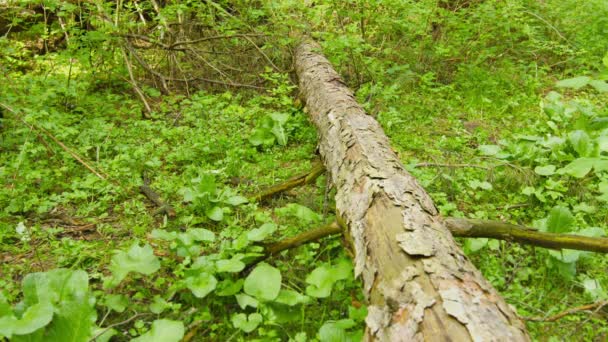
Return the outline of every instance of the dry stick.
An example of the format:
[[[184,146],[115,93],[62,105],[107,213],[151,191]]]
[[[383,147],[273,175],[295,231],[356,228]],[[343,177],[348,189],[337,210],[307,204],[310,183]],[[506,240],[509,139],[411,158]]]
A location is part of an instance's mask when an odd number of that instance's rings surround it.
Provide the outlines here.
[[[331,235],[334,235],[342,233],[342,228],[337,221],[335,221],[327,225],[321,227],[306,231],[293,237],[285,239],[275,243],[265,246],[266,257],[275,255],[285,250],[297,247],[303,244],[309,243]]]
[[[41,132],[51,139],[57,144],[65,151],[69,153],[70,155],[84,166],[90,171],[102,180],[106,180],[107,175],[103,175],[92,167],[87,163],[76,153],[71,150],[53,135],[45,129],[41,127],[38,127],[28,123],[19,116],[16,111],[6,104],[0,103],[0,107],[1,106],[12,113],[23,123],[31,129]]]
[[[203,77],[193,77],[186,79],[174,78],[166,76],[152,69],[135,51],[132,45],[128,42],[127,47],[139,64],[146,70],[152,74],[160,79],[164,89],[168,93],[168,89],[166,85],[166,81],[186,82],[190,82],[198,80],[209,83],[214,84],[227,85],[225,86],[248,88],[260,90],[265,90],[266,88],[253,85],[236,83],[230,83],[217,80],[208,79]]]
[[[491,168],[486,166],[471,164],[455,164],[433,163],[419,163],[414,165],[414,167],[418,168],[419,167],[436,167],[457,168],[478,168],[488,170]]]
[[[141,66],[146,70],[155,76],[159,78],[160,81],[163,88],[167,94],[170,93],[168,88],[166,84],[167,77],[166,77],[162,74],[154,70],[149,66],[147,62],[142,59],[137,53],[131,44],[127,41],[125,41],[125,46]]]
[[[278,194],[292,189],[296,187],[306,185],[311,183],[315,181],[319,176],[325,172],[325,168],[322,163],[316,163],[311,170],[305,173],[293,177],[286,181],[282,183],[274,185],[264,190],[260,193],[254,195],[249,198],[251,202],[259,201],[263,201]]]
[[[604,300],[605,301],[599,301],[594,303],[571,308],[559,313],[552,316],[547,317],[543,317],[539,316],[535,317],[525,318],[527,321],[538,322],[553,322],[558,320],[566,316],[583,311],[586,311],[594,309],[594,313],[598,311],[605,306],[608,305],[608,301]]]
[[[253,40],[248,37],[245,37],[245,39],[249,41],[267,61],[277,72],[282,72],[281,69],[276,66],[272,61],[265,53]]]
[[[143,93],[137,84],[134,77],[131,63],[129,59],[125,50],[127,48],[123,48],[122,53],[123,51],[123,57],[125,61],[130,79],[130,83],[135,91],[138,95],[142,101],[144,105],[146,110],[143,114],[144,118],[146,119],[150,118],[152,111],[150,106]]]
[[[454,236],[471,238],[476,237],[490,238],[515,242],[537,246],[556,250],[565,249],[571,249],[589,251],[603,253],[608,253],[608,238],[595,238],[577,235],[567,234],[561,234],[541,232],[529,227],[497,221],[468,219],[460,218],[447,218],[443,221]],[[250,197],[250,201],[261,201],[296,187],[311,183],[320,175],[325,171],[323,164],[316,164],[311,171],[294,177],[284,182],[273,186],[256,195]]]
[[[243,38],[247,39],[250,37],[268,36],[265,34],[235,34],[233,35],[220,35],[205,37],[193,40],[187,41],[179,41],[167,46],[168,49],[174,49],[179,46],[185,45],[189,45],[207,41],[212,40],[222,39],[239,38]]]
[[[174,208],[170,205],[162,201],[160,197],[149,185],[149,180],[144,174],[144,184],[139,187],[140,191],[151,201],[159,208],[153,214],[155,217],[157,214],[164,213],[170,218],[176,217],[176,212]]]
[[[489,238],[514,241],[514,242],[530,244],[541,247],[556,249],[573,249],[597,252],[608,253],[608,238],[590,238],[581,236],[538,232],[530,228],[501,222],[463,219],[449,218],[445,220],[447,227],[454,236],[470,238]],[[335,221],[327,225],[307,231],[290,238],[265,246],[265,255],[254,261],[255,263],[288,249],[294,248],[329,236],[343,233],[345,228],[344,223]],[[475,228],[468,229],[462,225],[467,225]],[[459,226],[455,226],[454,221],[458,221]],[[508,226],[508,232],[503,228]],[[564,240],[563,236],[569,238]]]
[[[577,235],[541,232],[528,227],[495,221],[455,218],[447,218],[444,222],[454,236],[463,237],[480,237],[497,239],[517,242],[552,249],[571,249],[589,251],[603,253],[608,253],[608,238],[595,238]]]

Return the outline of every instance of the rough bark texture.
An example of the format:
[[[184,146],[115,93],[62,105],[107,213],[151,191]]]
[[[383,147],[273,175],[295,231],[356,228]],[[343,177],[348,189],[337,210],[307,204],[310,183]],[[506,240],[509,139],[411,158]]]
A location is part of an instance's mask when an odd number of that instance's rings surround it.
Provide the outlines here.
[[[405,169],[392,149],[380,125],[357,104],[352,93],[344,84],[329,62],[319,53],[320,48],[315,42],[305,41],[296,48],[295,65],[301,91],[311,118],[320,133],[319,149],[332,181],[337,189],[336,204],[338,212],[348,225],[355,249],[355,274],[362,277],[365,294],[369,302],[366,334],[367,340],[397,341],[529,341],[523,322],[463,254],[444,225],[431,199],[416,181]]]

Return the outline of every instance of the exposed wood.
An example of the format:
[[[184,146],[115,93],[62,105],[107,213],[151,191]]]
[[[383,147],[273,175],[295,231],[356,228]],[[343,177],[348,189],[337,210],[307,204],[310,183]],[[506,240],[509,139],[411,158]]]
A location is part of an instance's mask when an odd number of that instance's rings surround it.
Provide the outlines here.
[[[272,186],[266,189],[261,192],[250,197],[250,201],[254,202],[259,201],[263,201],[269,198],[299,186],[310,184],[316,180],[319,176],[325,172],[325,169],[322,163],[316,163],[311,170],[301,174],[293,177],[286,181]]]
[[[344,84],[329,62],[319,53],[320,47],[311,41],[304,41],[295,50],[295,66],[299,79],[300,90],[308,108],[309,114],[319,133],[319,150],[336,190],[336,205],[338,213],[346,222],[353,241],[355,254],[355,274],[362,277],[364,293],[368,302],[368,310],[366,340],[398,341],[529,341],[523,322],[492,286],[481,275],[464,255],[443,223],[430,197],[406,170],[390,147],[388,140],[380,126],[355,100],[353,94]]]
[[[461,237],[481,237],[512,241],[552,249],[572,249],[604,253],[608,253],[608,238],[596,238],[578,235],[566,234],[561,234],[542,232],[528,227],[497,221],[456,218],[447,218],[445,221],[446,227],[451,231],[453,235]]]

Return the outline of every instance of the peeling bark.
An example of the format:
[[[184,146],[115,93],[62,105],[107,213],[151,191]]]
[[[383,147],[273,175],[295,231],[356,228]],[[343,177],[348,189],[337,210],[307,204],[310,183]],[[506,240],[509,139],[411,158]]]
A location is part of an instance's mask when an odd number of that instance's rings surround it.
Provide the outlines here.
[[[332,181],[337,190],[336,205],[338,213],[347,223],[355,250],[355,273],[362,278],[365,295],[369,302],[366,335],[366,340],[400,341],[529,341],[524,324],[504,300],[462,253],[446,228],[431,199],[417,182],[405,169],[390,147],[388,139],[375,119],[367,115],[327,60],[319,52],[320,48],[315,42],[305,41],[296,48],[295,66],[299,79],[299,85],[311,118],[320,134],[319,149]]]

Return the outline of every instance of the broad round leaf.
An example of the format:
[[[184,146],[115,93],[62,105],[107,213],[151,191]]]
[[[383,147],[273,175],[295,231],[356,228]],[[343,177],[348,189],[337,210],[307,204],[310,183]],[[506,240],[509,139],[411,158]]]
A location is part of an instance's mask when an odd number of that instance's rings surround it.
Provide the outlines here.
[[[592,142],[590,137],[585,131],[581,130],[576,130],[569,133],[568,137],[573,149],[577,152],[580,157],[588,157],[592,153],[594,146],[593,142]]]
[[[245,280],[244,287],[244,292],[259,299],[269,301],[274,300],[278,295],[280,290],[282,278],[280,272],[277,268],[271,266],[266,263],[259,263],[256,267],[248,276]]]
[[[593,167],[595,162],[594,158],[578,158],[559,170],[557,171],[561,174],[567,174],[576,178],[582,178],[590,172]]]
[[[257,313],[251,313],[248,318],[245,313],[240,313],[232,316],[232,322],[235,328],[240,329],[245,332],[248,333],[256,329],[262,321],[263,319],[261,315]]]
[[[575,219],[568,208],[560,206],[555,206],[550,212],[547,218],[546,223],[547,231],[553,233],[563,233],[571,231],[573,226],[575,222]]]
[[[590,82],[591,78],[586,76],[581,76],[577,77],[566,79],[556,82],[556,87],[579,89],[586,85]]]
[[[200,272],[197,276],[186,278],[186,285],[192,292],[195,296],[199,298],[203,298],[216,288],[217,284],[217,280],[214,276],[210,274],[205,272]]]
[[[261,241],[274,232],[277,228],[276,224],[272,223],[266,223],[259,227],[260,228],[253,229],[247,233],[247,236],[248,240],[253,241]]]
[[[548,165],[544,166],[537,166],[534,170],[535,173],[542,176],[549,176],[554,174],[556,169],[557,168],[553,165]]]
[[[215,206],[205,212],[207,216],[207,217],[212,220],[217,222],[222,221],[223,217],[223,210],[221,207]]]
[[[150,330],[146,333],[136,338],[131,340],[131,342],[180,342],[184,335],[184,324],[180,321],[176,321],[164,319],[160,319],[154,321]]]
[[[242,271],[245,267],[246,265],[241,261],[237,259],[233,258],[232,259],[224,260],[218,260],[216,263],[217,271],[220,272],[225,272],[234,273]]]

